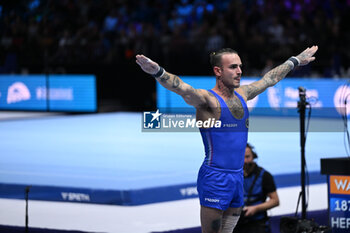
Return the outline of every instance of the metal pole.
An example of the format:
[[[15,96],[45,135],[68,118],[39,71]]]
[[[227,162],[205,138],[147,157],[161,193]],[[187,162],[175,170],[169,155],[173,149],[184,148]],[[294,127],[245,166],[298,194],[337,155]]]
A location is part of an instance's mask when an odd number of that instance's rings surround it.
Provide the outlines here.
[[[25,200],[26,204],[25,209],[25,232],[28,233],[28,221],[29,223],[28,218],[28,199],[29,193],[31,186],[27,186],[25,190]]]
[[[301,156],[301,184],[302,192],[301,190],[302,204],[302,213],[301,217],[302,219],[306,219],[306,211],[307,205],[306,207],[305,187],[305,111],[307,103],[306,100],[306,91],[303,87],[299,87],[299,92],[300,102],[299,100],[298,105],[300,116],[300,136]]]

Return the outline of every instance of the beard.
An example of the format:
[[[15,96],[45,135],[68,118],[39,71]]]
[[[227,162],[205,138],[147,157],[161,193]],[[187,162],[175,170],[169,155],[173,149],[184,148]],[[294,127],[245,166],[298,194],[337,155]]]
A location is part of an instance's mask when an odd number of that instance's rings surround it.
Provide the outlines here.
[[[227,88],[239,88],[241,82],[235,79],[240,78],[241,80],[241,76],[229,77],[219,76],[218,79],[220,81],[221,85],[222,85]],[[237,82],[239,83],[236,83]]]
[[[253,171],[257,165],[256,164],[255,162],[252,162],[248,163],[244,163],[244,167],[243,168],[244,172],[244,176],[246,177],[250,175]]]
[[[241,84],[240,79],[238,83],[238,84],[233,85],[236,87],[234,88],[239,88],[240,86],[240,82]],[[241,78],[241,76],[238,76],[234,78],[235,83],[237,81],[236,78],[242,79]]]

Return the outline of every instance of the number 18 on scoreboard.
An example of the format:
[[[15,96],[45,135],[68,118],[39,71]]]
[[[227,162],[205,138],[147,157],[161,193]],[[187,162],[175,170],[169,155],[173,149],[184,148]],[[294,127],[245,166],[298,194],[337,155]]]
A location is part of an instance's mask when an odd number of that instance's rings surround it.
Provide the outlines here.
[[[350,176],[342,176],[330,175],[329,178],[329,221],[331,228],[332,226],[333,233],[341,233],[350,232]]]

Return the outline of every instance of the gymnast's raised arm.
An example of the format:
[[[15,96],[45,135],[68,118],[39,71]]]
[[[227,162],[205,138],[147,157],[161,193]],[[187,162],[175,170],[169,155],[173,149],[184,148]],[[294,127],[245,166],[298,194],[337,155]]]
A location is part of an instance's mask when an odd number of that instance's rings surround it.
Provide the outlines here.
[[[165,71],[164,69],[155,62],[143,55],[136,55],[136,62],[141,68],[145,72],[151,75],[164,87],[169,90],[174,92],[179,95],[190,105],[196,107],[202,107],[208,104],[208,99],[209,95],[207,91],[202,89],[196,89],[181,80],[178,76]]]
[[[313,56],[316,52],[318,50],[318,46],[313,46],[310,48],[308,48],[295,57],[292,57],[282,64],[271,70],[264,75],[262,79],[259,80],[248,85],[241,86],[240,88],[248,100],[252,99],[256,96],[264,91],[269,87],[273,86],[280,81],[292,70],[297,66],[303,66],[315,60]]]

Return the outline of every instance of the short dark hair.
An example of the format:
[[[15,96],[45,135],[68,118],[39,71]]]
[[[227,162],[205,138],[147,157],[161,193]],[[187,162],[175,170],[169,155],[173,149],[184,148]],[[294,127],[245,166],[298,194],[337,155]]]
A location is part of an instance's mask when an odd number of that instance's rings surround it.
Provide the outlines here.
[[[259,157],[258,156],[254,149],[254,146],[253,146],[249,143],[248,142],[246,147],[248,147],[251,151],[253,155],[254,160],[255,159]]]
[[[230,48],[224,48],[217,51],[211,53],[210,56],[210,63],[212,67],[217,66],[221,67],[219,66],[223,65],[221,63],[221,59],[223,54],[227,54],[231,53],[238,54],[236,51]]]

